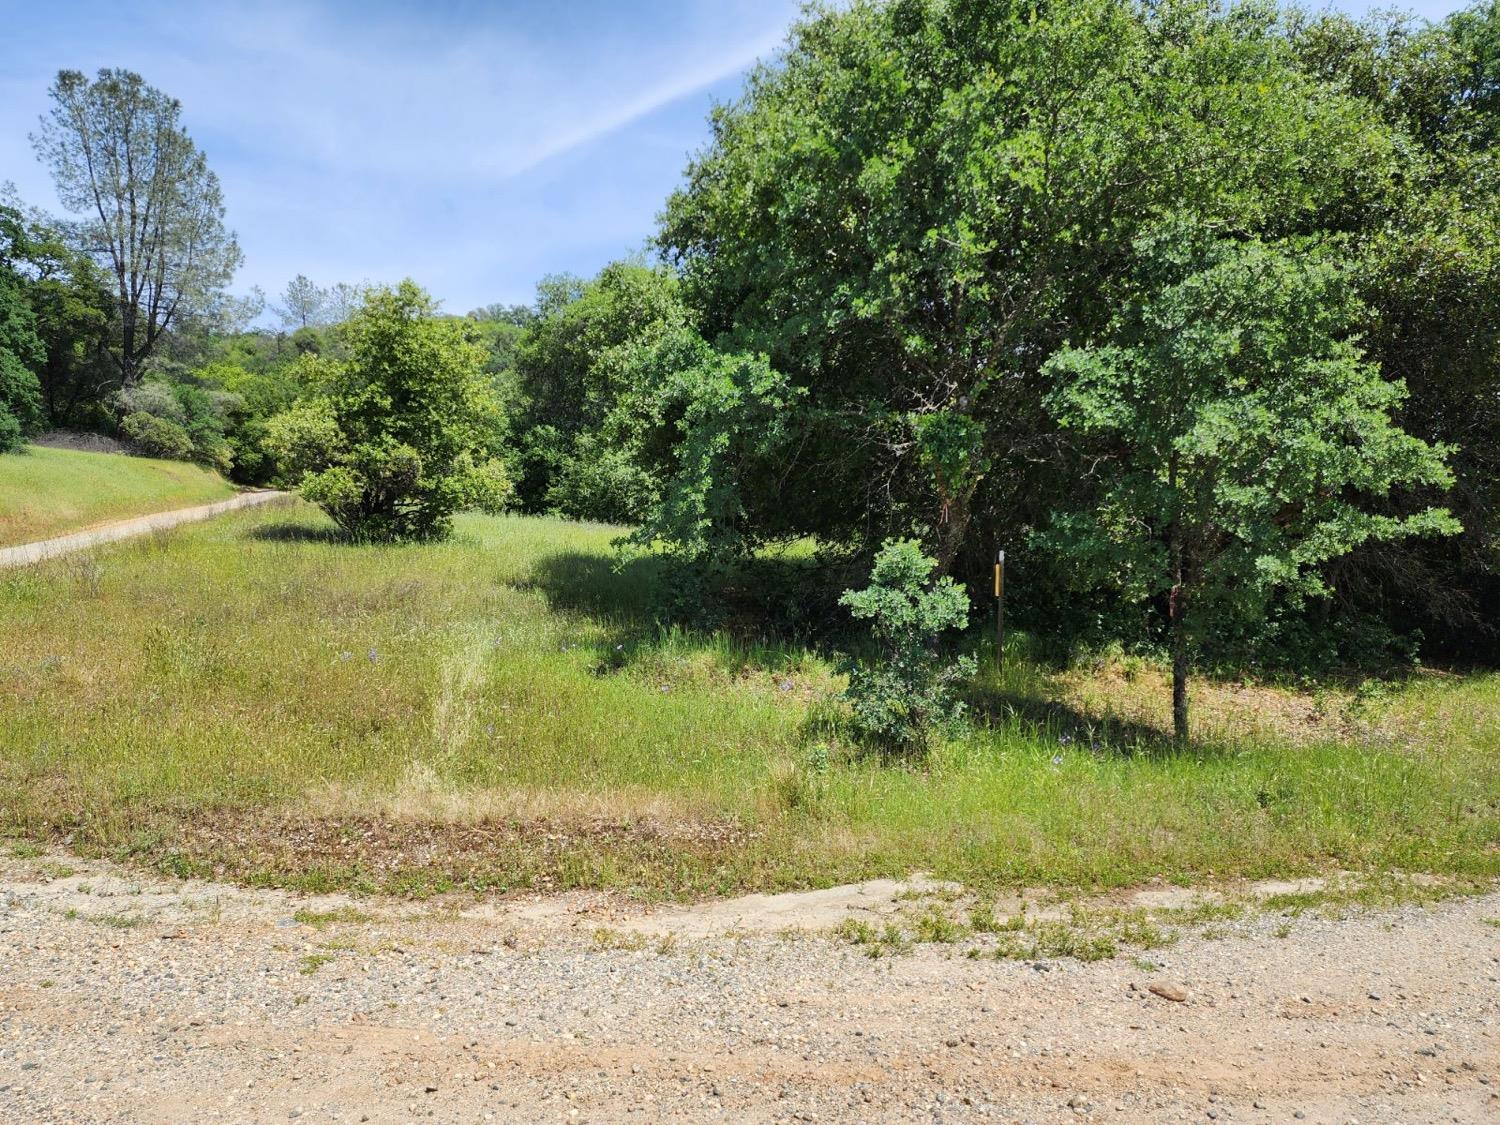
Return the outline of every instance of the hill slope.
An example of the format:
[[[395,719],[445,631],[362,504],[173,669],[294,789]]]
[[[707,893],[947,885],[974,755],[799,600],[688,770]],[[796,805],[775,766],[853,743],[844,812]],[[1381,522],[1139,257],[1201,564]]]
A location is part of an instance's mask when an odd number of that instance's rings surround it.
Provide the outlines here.
[[[0,456],[0,547],[48,538],[113,520],[216,501],[233,495],[233,487],[219,476],[189,463],[31,446],[17,453]]]

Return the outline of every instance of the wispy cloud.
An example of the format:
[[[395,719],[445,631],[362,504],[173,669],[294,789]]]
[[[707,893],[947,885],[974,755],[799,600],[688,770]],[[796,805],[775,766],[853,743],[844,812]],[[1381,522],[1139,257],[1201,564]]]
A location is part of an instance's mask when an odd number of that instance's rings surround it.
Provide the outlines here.
[[[629,125],[680,99],[702,91],[727,78],[741,74],[758,60],[772,54],[784,39],[784,30],[778,29],[721,57],[710,59],[669,77],[620,106],[603,110],[595,118],[577,123],[570,131],[560,132],[531,152],[524,154],[507,173],[513,175],[523,173],[554,157],[589,143]]]
[[[798,0],[661,0],[648,6],[577,0],[569,4],[436,0],[419,6],[385,0],[271,0],[203,5],[186,0],[58,0],[25,8],[0,43],[0,179],[14,178],[27,198],[50,207],[53,194],[25,139],[45,105],[45,89],[56,69],[126,66],[183,101],[185,122],[224,182],[230,217],[247,255],[236,288],[257,284],[274,292],[298,271],[322,280],[419,278],[456,308],[527,295],[537,276],[559,268],[586,272],[642,244],[687,155],[707,137],[705,117],[712,96],[732,93],[743,70],[778,48]]]

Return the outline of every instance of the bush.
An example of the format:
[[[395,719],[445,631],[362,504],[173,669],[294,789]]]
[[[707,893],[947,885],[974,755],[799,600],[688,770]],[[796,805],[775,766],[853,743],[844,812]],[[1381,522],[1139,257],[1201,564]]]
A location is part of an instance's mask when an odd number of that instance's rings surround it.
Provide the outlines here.
[[[546,495],[547,507],[570,518],[611,523],[632,523],[640,521],[652,499],[652,480],[625,449],[609,447],[597,434],[579,434],[574,452],[557,467]]]
[[[437,539],[449,533],[452,513],[467,506],[497,512],[511,500],[510,477],[494,453],[502,419],[494,394],[483,373],[484,353],[467,337],[464,322],[436,318],[433,299],[408,280],[395,289],[371,289],[362,308],[340,328],[348,359],[306,356],[303,362],[315,368],[305,382],[320,390],[268,422],[265,446],[306,499],[321,506],[345,531],[356,538],[389,541]]]
[[[188,382],[168,382],[161,378],[152,378],[120,392],[119,405],[125,416],[121,424],[121,432],[146,454],[169,459],[192,460],[221,472],[228,472],[232,468],[234,448],[225,435],[232,418],[243,406],[238,396],[221,390],[204,388]]]
[[[177,422],[161,416],[143,411],[137,411],[127,415],[121,424],[122,433],[143,453],[155,457],[179,460],[191,459],[194,452],[193,440],[184,427]]]
[[[869,588],[845,592],[840,601],[856,619],[869,621],[871,634],[880,654],[877,663],[850,660],[846,666],[850,680],[845,696],[852,708],[856,729],[868,740],[888,750],[910,754],[926,752],[934,732],[957,730],[963,723],[963,704],[955,698],[954,684],[976,671],[972,656],[945,661],[937,645],[942,632],[967,627],[968,596],[951,577],[931,578],[937,565],[913,539],[887,540],[875,559]]]

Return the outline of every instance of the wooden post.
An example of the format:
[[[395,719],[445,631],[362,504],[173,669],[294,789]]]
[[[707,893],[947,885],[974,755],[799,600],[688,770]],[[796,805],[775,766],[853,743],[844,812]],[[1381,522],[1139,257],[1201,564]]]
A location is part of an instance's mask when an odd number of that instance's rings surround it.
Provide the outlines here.
[[[1005,550],[998,550],[994,569],[994,592],[996,600],[996,671],[1003,671],[1004,637],[1004,599],[1005,589],[1004,578]]]

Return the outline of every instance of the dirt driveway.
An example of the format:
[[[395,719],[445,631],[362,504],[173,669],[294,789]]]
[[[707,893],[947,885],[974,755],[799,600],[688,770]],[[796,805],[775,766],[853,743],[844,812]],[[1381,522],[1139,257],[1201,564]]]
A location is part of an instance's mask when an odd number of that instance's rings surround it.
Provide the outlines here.
[[[1335,920],[1260,915],[1136,959],[1022,962],[968,956],[964,945],[923,945],[878,960],[825,934],[753,931],[710,936],[681,910],[651,916],[583,896],[467,909],[305,898],[198,883],[159,882],[107,864],[48,854],[0,860],[0,1119],[8,1121],[838,1121],[1019,1121],[1500,1122],[1500,893]]]

